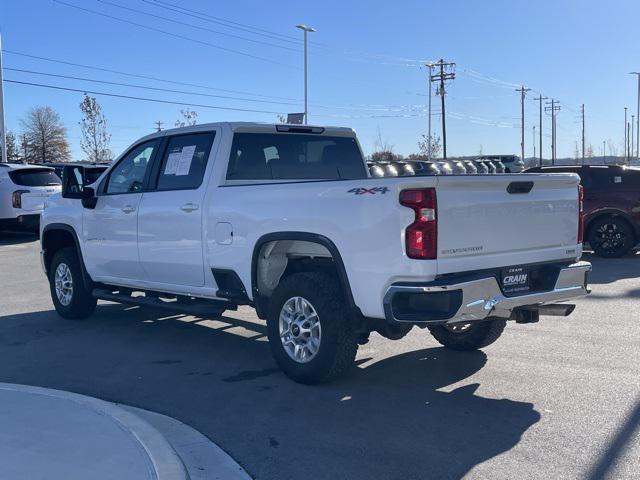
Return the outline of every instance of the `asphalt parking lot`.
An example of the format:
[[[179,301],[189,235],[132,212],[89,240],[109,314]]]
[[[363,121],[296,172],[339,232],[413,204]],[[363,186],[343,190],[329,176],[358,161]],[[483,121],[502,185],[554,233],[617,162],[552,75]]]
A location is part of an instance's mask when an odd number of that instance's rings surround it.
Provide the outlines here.
[[[584,255],[594,266],[591,297],[579,301],[575,313],[567,319],[546,317],[537,325],[510,324],[500,340],[482,352],[454,353],[439,347],[426,331],[415,329],[402,341],[392,342],[373,334],[370,342],[359,349],[357,369],[339,382],[312,387],[295,384],[278,371],[267,348],[265,327],[248,308],[232,312],[219,319],[206,319],[104,303],[90,320],[78,322],[59,319],[52,307],[46,279],[40,270],[37,239],[27,234],[0,233],[0,381],[67,390],[167,414],[201,431],[233,456],[254,477],[260,479],[430,479],[434,478],[549,479],[640,478],[640,253],[611,261]]]

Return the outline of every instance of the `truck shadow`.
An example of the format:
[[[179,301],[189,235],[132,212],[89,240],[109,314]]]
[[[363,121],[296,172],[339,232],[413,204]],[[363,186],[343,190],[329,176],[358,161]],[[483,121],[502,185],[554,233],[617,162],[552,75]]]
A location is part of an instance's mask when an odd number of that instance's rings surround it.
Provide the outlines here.
[[[232,455],[255,478],[303,478],[325,479],[360,478],[461,478],[475,466],[515,447],[527,430],[541,418],[531,403],[484,397],[478,394],[479,383],[470,378],[484,367],[488,357],[482,352],[455,353],[442,348],[428,348],[379,359],[359,357],[359,366],[343,380],[320,386],[301,386],[289,380],[276,368],[265,340],[265,326],[246,310],[214,320],[202,319],[119,305],[101,305],[93,319],[85,322],[63,321],[52,311],[19,314],[0,317],[0,381],[27,384],[72,391],[156,411],[174,417],[198,429]]]
[[[630,278],[638,278],[640,275],[640,252],[635,251],[621,258],[614,258],[610,259],[599,257],[591,253],[585,252],[581,259],[592,263],[593,270],[589,276],[589,284],[605,284],[612,283],[618,280]]]
[[[0,246],[13,245],[28,243],[37,241],[39,239],[39,235],[36,233],[28,231],[12,230],[0,230]]]

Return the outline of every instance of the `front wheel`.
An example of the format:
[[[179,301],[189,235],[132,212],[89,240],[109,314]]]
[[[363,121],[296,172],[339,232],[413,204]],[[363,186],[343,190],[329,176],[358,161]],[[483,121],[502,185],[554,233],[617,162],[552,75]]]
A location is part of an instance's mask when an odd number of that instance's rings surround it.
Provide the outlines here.
[[[83,319],[89,317],[96,308],[97,300],[93,298],[89,289],[85,283],[79,259],[74,248],[64,248],[56,252],[52,260],[49,272],[49,279],[51,294],[55,309],[60,316],[69,319]]]
[[[311,272],[309,273],[297,273],[285,278],[275,290],[271,298],[267,326],[269,342],[272,353],[278,365],[286,375],[297,382],[305,384],[314,384],[328,381],[336,378],[352,367],[357,351],[358,343],[353,321],[350,317],[348,306],[334,276],[322,273]]]
[[[429,326],[428,329],[435,339],[442,345],[453,350],[466,351],[481,349],[495,342],[501,335],[506,325],[506,320],[502,319],[494,319],[490,320],[469,323],[459,323]]]

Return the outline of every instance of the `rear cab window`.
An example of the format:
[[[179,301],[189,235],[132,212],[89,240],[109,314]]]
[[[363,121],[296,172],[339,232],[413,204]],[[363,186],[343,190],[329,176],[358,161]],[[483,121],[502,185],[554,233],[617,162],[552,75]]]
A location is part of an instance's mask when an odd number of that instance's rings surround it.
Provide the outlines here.
[[[355,138],[325,135],[289,133],[251,133],[239,132],[234,135],[227,173],[227,180],[326,180],[359,179],[367,178],[364,159]]]
[[[53,169],[33,168],[29,168],[27,169],[19,169],[8,172],[13,183],[20,186],[35,187],[54,186],[61,185],[61,181]]]

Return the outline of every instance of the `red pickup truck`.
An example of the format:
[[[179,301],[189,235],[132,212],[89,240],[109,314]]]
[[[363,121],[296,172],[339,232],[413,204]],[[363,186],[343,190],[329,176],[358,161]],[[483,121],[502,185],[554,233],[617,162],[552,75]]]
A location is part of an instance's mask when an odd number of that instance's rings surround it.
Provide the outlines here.
[[[585,239],[597,255],[608,258],[619,257],[628,253],[640,240],[640,167],[613,165],[585,165],[583,166],[548,166],[531,168],[526,172],[539,173],[577,173],[580,177],[584,192],[585,226]]]

